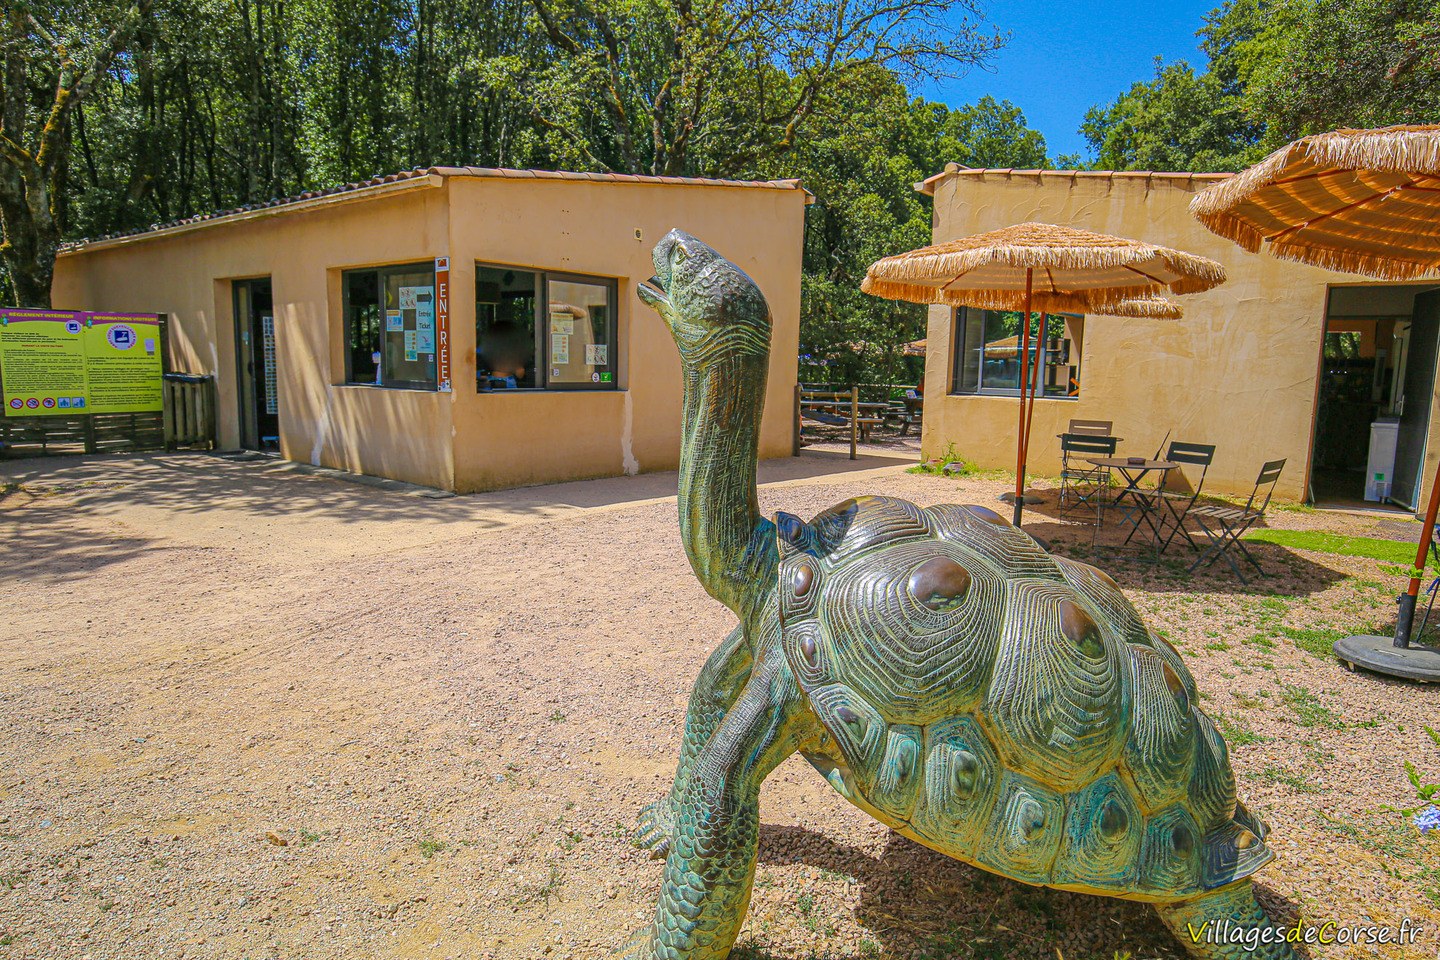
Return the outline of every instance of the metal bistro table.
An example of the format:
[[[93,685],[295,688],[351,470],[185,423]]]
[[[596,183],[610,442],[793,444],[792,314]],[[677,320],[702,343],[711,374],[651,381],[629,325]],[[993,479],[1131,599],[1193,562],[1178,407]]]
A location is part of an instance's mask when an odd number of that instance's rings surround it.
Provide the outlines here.
[[[1116,496],[1110,505],[1124,510],[1121,523],[1132,522],[1133,528],[1126,542],[1139,531],[1142,523],[1149,529],[1156,560],[1158,559],[1163,539],[1162,535],[1163,517],[1159,512],[1160,500],[1158,489],[1163,487],[1169,471],[1178,467],[1179,463],[1145,458],[1107,457],[1085,458],[1090,464],[1120,472],[1127,484]],[[1141,480],[1151,472],[1161,474],[1155,493],[1139,487]],[[1104,504],[1097,511],[1097,529],[1103,521]],[[1128,496],[1129,505],[1124,505]]]

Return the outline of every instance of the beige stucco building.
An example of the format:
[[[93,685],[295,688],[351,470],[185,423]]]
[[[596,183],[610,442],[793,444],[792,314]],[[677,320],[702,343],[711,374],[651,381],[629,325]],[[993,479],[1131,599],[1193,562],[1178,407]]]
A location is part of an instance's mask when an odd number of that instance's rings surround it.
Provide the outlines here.
[[[681,374],[676,351],[660,319],[636,298],[635,283],[652,275],[651,248],[673,226],[706,240],[752,275],[770,302],[775,323],[761,456],[791,455],[791,399],[796,373],[805,192],[797,181],[745,182],[464,168],[432,168],[73,246],[57,262],[53,298],[55,308],[162,313],[169,316],[171,368],[217,379],[220,447],[274,447],[289,459],[463,492],[676,467],[681,413]]]
[[[1371,422],[1396,419],[1399,450],[1392,472],[1393,499],[1413,509],[1416,489],[1426,489],[1440,453],[1440,443],[1426,444],[1438,417],[1435,357],[1440,328],[1440,283],[1368,284],[1358,278],[1250,253],[1206,231],[1187,211],[1193,194],[1227,175],[962,169],[953,165],[917,187],[934,196],[934,241],[940,242],[1028,221],[1053,222],[1148,241],[1209,257],[1226,267],[1228,282],[1204,294],[1182,297],[1184,320],[1140,320],[1098,316],[1051,319],[1044,365],[1047,396],[1036,402],[1029,460],[1031,473],[1059,473],[1059,440],[1071,419],[1111,420],[1123,455],[1153,455],[1164,438],[1217,446],[1205,489],[1243,495],[1250,493],[1262,462],[1283,458],[1289,461],[1275,494],[1288,498],[1359,502],[1368,476]],[[923,446],[927,457],[941,456],[952,443],[957,454],[986,467],[1015,467],[1017,364],[996,344],[1012,331],[1000,315],[933,307],[928,325]],[[1425,487],[1417,482],[1422,461]]]

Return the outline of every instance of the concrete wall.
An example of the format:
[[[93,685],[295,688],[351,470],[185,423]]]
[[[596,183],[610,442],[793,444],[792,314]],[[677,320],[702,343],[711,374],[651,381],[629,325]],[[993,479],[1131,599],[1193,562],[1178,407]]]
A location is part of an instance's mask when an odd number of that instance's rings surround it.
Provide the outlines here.
[[[766,413],[762,428],[761,457],[792,455],[792,395],[797,373],[800,285],[805,193],[798,190],[769,190],[696,185],[453,178],[451,182],[452,329],[455,336],[455,457],[457,484],[462,490],[673,468],[678,464],[682,388],[678,355],[664,323],[635,294],[636,283],[653,275],[652,248],[672,227],[679,227],[707,242],[753,277],[768,299],[774,318]],[[618,279],[619,391],[475,392],[475,262],[603,276]]]
[[[1208,293],[1180,298],[1186,317],[1180,321],[1086,317],[1079,398],[1037,399],[1029,458],[1030,473],[1055,475],[1059,470],[1059,439],[1071,418],[1113,420],[1122,455],[1152,455],[1168,431],[1171,439],[1215,444],[1218,449],[1207,480],[1207,490],[1248,495],[1262,462],[1284,457],[1288,462],[1276,496],[1299,500],[1306,496],[1328,285],[1355,283],[1357,278],[1246,252],[1204,229],[1187,212],[1191,197],[1210,182],[1200,178],[1048,174],[962,171],[935,181],[934,241],[939,242],[1027,221],[1053,222],[1165,245],[1208,257],[1224,265],[1230,280]],[[935,307],[929,319],[923,447],[926,457],[940,456],[951,442],[959,454],[984,466],[1014,469],[1018,402],[1014,397],[952,396],[952,311]],[[1440,447],[1432,442],[1426,484]]]
[[[707,240],[753,275],[770,300],[776,323],[761,456],[791,455],[790,399],[796,375],[804,195],[803,190],[431,176],[386,187],[183,230],[96,243],[60,256],[53,289],[56,308],[169,313],[172,369],[217,377],[220,446],[232,449],[240,444],[232,280],[270,276],[274,301],[281,452],[289,459],[464,491],[672,468],[678,459],[681,392],[678,356],[663,323],[634,295],[634,283],[653,274],[649,250],[674,225]],[[476,393],[474,271],[476,260],[619,279],[619,389],[614,391]],[[454,393],[345,385],[340,272],[352,267],[425,261],[451,256]]]

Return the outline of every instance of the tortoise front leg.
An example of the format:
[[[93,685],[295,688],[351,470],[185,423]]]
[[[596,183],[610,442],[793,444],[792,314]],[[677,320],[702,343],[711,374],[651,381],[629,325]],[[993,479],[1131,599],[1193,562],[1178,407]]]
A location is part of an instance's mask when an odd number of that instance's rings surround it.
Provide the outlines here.
[[[1252,883],[1246,879],[1185,901],[1157,905],[1157,911],[1165,924],[1196,960],[1301,960],[1301,956],[1283,937],[1284,932],[1275,926],[1255,898]],[[1229,942],[1224,933],[1238,929],[1240,933],[1238,940]]]
[[[750,896],[758,843],[758,798],[762,780],[810,734],[810,723],[791,673],[778,652],[772,651],[769,664],[758,664],[742,694],[698,756],[676,812],[675,828],[654,919],[616,956],[621,960],[725,960],[743,924]]]
[[[681,802],[696,760],[740,695],[751,673],[753,657],[742,626],[737,626],[712,654],[695,682],[687,710],[679,762],[674,780],[668,795],[642,808],[632,837],[636,845],[649,850],[655,859],[664,858],[669,850],[675,811]]]

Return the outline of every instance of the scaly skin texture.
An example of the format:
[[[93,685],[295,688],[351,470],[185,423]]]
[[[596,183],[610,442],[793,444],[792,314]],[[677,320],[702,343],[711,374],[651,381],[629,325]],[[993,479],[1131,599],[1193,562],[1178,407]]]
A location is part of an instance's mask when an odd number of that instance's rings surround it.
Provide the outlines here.
[[[1228,920],[1231,929],[1240,928],[1249,933],[1269,930],[1279,933],[1256,900],[1251,882],[1246,880],[1194,899],[1156,907],[1163,922],[1197,960],[1299,960],[1300,954],[1278,937],[1279,942],[1261,943],[1257,940],[1253,946],[1243,943],[1214,943],[1206,941],[1207,932],[1215,937],[1214,931],[1223,931]]]
[[[675,230],[655,248],[656,277],[638,292],[664,318],[679,348],[686,388],[678,499],[682,543],[705,591],[737,613],[740,624],[710,658],[692,693],[676,777],[669,796],[643,810],[636,840],[666,860],[655,916],[618,954],[619,960],[725,960],[743,924],[754,874],[760,784],[784,757],[799,750],[843,796],[887,825],[945,854],[1025,883],[1148,901],[1199,960],[1290,960],[1297,955],[1284,943],[1247,948],[1190,937],[1190,926],[1228,921],[1251,933],[1272,929],[1245,879],[1272,857],[1261,824],[1239,805],[1224,741],[1200,708],[1193,679],[1176,652],[1148,629],[1113,580],[1093,567],[1053,557],[987,507],[912,504],[878,496],[846,501],[806,522],[781,514],[775,524],[759,516],[755,479],[771,325],[767,304],[752,280],[707,245]]]
[[[694,685],[686,716],[681,754],[674,782],[668,795],[642,809],[634,836],[636,844],[651,851],[652,856],[658,859],[667,856],[675,820],[674,814],[682,802],[695,762],[729,710],[739,697],[750,675],[753,663],[751,648],[742,628],[737,627],[710,657]]]
[[[760,659],[743,693],[701,751],[678,807],[655,918],[620,951],[619,960],[725,960],[742,926],[752,887],[758,839],[759,789],[765,777],[815,731],[790,671],[772,638]]]

